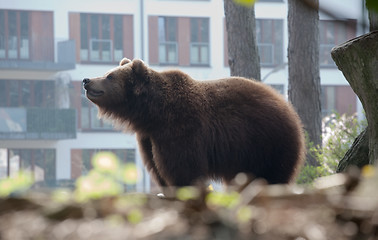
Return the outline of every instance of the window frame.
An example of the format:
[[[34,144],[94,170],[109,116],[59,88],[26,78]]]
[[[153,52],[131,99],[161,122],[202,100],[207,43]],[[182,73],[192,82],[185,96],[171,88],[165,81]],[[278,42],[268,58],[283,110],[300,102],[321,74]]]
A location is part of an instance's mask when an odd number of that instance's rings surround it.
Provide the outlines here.
[[[331,56],[331,49],[336,46],[356,36],[356,20],[349,20],[345,21],[339,20],[320,20],[319,23],[319,63],[320,67],[325,68],[335,68],[337,67],[333,60]],[[329,33],[332,34],[333,40],[329,41],[327,36],[328,34],[327,32],[332,25],[333,30],[330,30]],[[341,36],[340,31],[344,31]]]
[[[166,65],[181,66],[210,66],[210,50],[210,17],[187,17],[165,16],[149,16],[149,47],[153,49],[159,49],[156,51],[150,52],[150,63],[164,66]],[[193,38],[194,31],[196,31],[196,39]],[[156,28],[158,31],[152,31],[151,28]],[[196,59],[193,50],[198,54]],[[204,27],[203,24],[207,24]]]
[[[190,65],[195,66],[209,66],[210,64],[210,22],[209,18],[201,17],[191,17],[190,20],[190,48],[189,53]],[[198,57],[199,61],[194,61],[193,58],[193,49],[196,47],[194,46],[198,46],[196,52],[198,53]],[[197,39],[193,39],[193,35],[194,25],[195,23],[197,26]],[[206,26],[207,32],[207,33],[203,32],[201,28]],[[203,50],[203,47],[208,50]]]
[[[178,25],[178,17],[163,16],[159,16],[158,19],[158,61],[160,65],[179,65],[179,58]],[[174,24],[174,30],[168,28],[172,27],[173,22]],[[171,35],[173,30],[176,34]],[[169,48],[174,50],[170,52]],[[170,57],[172,59],[170,62]],[[173,52],[173,56],[171,55]],[[160,28],[163,27],[163,29]]]
[[[126,29],[124,22],[123,17],[128,15],[118,14],[108,14],[86,13],[79,13],[80,17],[79,18],[80,44],[79,50],[80,62],[85,63],[113,64],[119,62],[126,53],[127,51],[123,43],[123,39],[122,38]],[[95,50],[93,49],[98,47],[98,57],[94,58]],[[106,21],[110,29],[104,28]],[[91,24],[96,20],[98,24]],[[118,30],[122,30],[121,34]],[[92,34],[98,35],[96,37]],[[120,35],[121,39],[119,39]]]
[[[32,59],[31,52],[31,28],[30,24],[31,20],[31,15],[30,11],[16,10],[6,10],[0,9],[0,54],[0,60],[17,60],[26,61]],[[10,30],[9,20],[10,14],[15,14],[15,27],[16,47],[15,45],[16,57],[10,57],[10,45],[9,40],[11,35]],[[25,46],[27,49],[23,51],[23,42],[26,38],[27,42]],[[27,24],[27,29],[23,31],[23,24]],[[25,16],[26,21],[23,22],[23,16]],[[22,55],[24,51],[25,56]]]
[[[256,38],[260,59],[260,63],[262,67],[272,67],[282,65],[284,62],[284,44],[283,40],[284,36],[284,21],[281,19],[262,18],[258,18],[256,21]],[[271,56],[272,62],[262,62],[263,58],[261,52],[263,47],[267,46],[271,46]],[[264,31],[270,32],[270,36],[268,38],[272,42],[267,42],[262,39],[264,39],[262,33]],[[280,37],[275,37],[275,29],[278,25],[282,31],[276,34],[280,34]],[[266,23],[271,27],[268,29],[264,29],[263,26],[264,23]],[[260,36],[259,33],[259,29],[260,31]]]

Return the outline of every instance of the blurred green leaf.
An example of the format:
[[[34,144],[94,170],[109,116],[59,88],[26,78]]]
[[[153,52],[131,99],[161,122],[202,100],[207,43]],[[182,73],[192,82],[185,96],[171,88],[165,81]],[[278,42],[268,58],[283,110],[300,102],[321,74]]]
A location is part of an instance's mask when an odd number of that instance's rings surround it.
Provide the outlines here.
[[[227,192],[223,193],[219,192],[210,192],[206,197],[206,202],[209,207],[219,207],[232,208],[236,206],[236,205],[240,203],[240,194],[236,192]]]
[[[146,204],[147,204],[148,199],[147,199],[146,195],[138,193],[134,193],[134,194],[123,195],[117,199],[116,204],[115,202],[116,207],[120,209],[124,209],[132,207],[142,207]]]
[[[141,173],[139,169],[137,168],[136,164],[132,163],[128,163],[126,164],[125,164],[121,171],[121,180],[125,183],[131,185],[136,184],[141,178]]]
[[[122,215],[118,214],[113,214],[106,216],[105,220],[107,224],[108,224],[115,227],[124,224],[125,220]]]
[[[372,10],[378,13],[378,1],[376,0],[366,0],[366,7],[370,10]]]
[[[234,0],[234,2],[240,5],[248,7],[251,7],[255,4],[256,0]]]
[[[12,193],[19,191],[25,190],[31,187],[34,182],[33,175],[29,172],[24,171],[20,171],[13,177],[4,179],[0,181],[0,197],[4,197],[8,196]]]
[[[178,189],[176,193],[177,198],[182,201],[192,200],[193,199],[197,199],[199,196],[199,191],[198,189],[194,187],[189,186],[187,187],[183,187]]]
[[[245,223],[251,220],[253,215],[252,207],[247,205],[248,206],[243,206],[238,209],[236,215],[237,213],[237,218],[239,222],[244,223]]]
[[[119,169],[119,161],[117,157],[114,153],[110,152],[102,151],[104,152],[100,152],[94,155],[92,159],[92,163],[95,169],[101,172],[114,173]]]
[[[127,215],[127,219],[129,222],[133,224],[137,224],[142,221],[143,217],[143,212],[142,214],[141,210],[137,209],[132,209]]]
[[[76,186],[75,195],[77,201],[81,202],[86,201],[90,199],[98,199],[105,196],[114,196],[122,193],[122,185],[119,183],[112,177],[108,175],[104,175],[96,171],[91,171],[88,175],[80,177],[76,182]]]
[[[70,190],[64,189],[57,189],[59,190],[55,190],[52,194],[52,200],[59,203],[66,203],[71,200],[72,196],[72,194]]]

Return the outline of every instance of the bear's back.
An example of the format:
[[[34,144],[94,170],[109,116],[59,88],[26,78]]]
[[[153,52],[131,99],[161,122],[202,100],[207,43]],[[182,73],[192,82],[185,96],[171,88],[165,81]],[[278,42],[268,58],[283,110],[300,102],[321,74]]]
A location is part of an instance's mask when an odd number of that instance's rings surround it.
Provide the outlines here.
[[[209,105],[207,111],[209,119],[208,135],[212,137],[212,149],[208,151],[215,152],[216,156],[209,154],[213,159],[209,160],[209,168],[214,170],[213,175],[219,175],[226,181],[231,181],[234,172],[251,172],[258,177],[264,177],[271,183],[287,182],[293,174],[292,169],[303,157],[304,152],[303,137],[299,117],[289,103],[274,89],[259,82],[242,78],[235,77],[213,81],[201,82],[206,90],[206,101]]]

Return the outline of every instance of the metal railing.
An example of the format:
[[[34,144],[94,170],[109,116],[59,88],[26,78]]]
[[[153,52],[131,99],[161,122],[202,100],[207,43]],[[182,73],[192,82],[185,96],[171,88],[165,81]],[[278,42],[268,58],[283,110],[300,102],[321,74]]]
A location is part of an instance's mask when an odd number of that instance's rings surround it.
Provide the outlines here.
[[[65,109],[43,108],[0,108],[0,139],[69,139],[76,138],[76,109]]]

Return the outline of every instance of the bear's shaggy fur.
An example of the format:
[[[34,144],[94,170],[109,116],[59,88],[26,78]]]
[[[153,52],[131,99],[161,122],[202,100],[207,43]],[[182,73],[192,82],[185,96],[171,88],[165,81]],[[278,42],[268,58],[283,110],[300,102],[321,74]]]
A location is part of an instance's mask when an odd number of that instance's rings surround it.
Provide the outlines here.
[[[177,70],[157,72],[148,67],[140,60],[131,60],[124,58],[118,66],[101,77],[83,80],[87,96],[99,108],[100,116],[112,119],[136,133],[143,161],[147,169],[160,186],[179,186],[192,185],[197,181],[208,179],[220,179],[227,184],[240,172],[251,174],[255,177],[266,179],[270,184],[287,183],[292,180],[301,164],[305,154],[302,127],[298,116],[289,103],[272,88],[256,81],[238,77],[233,77],[210,81],[196,81],[186,74]]]

